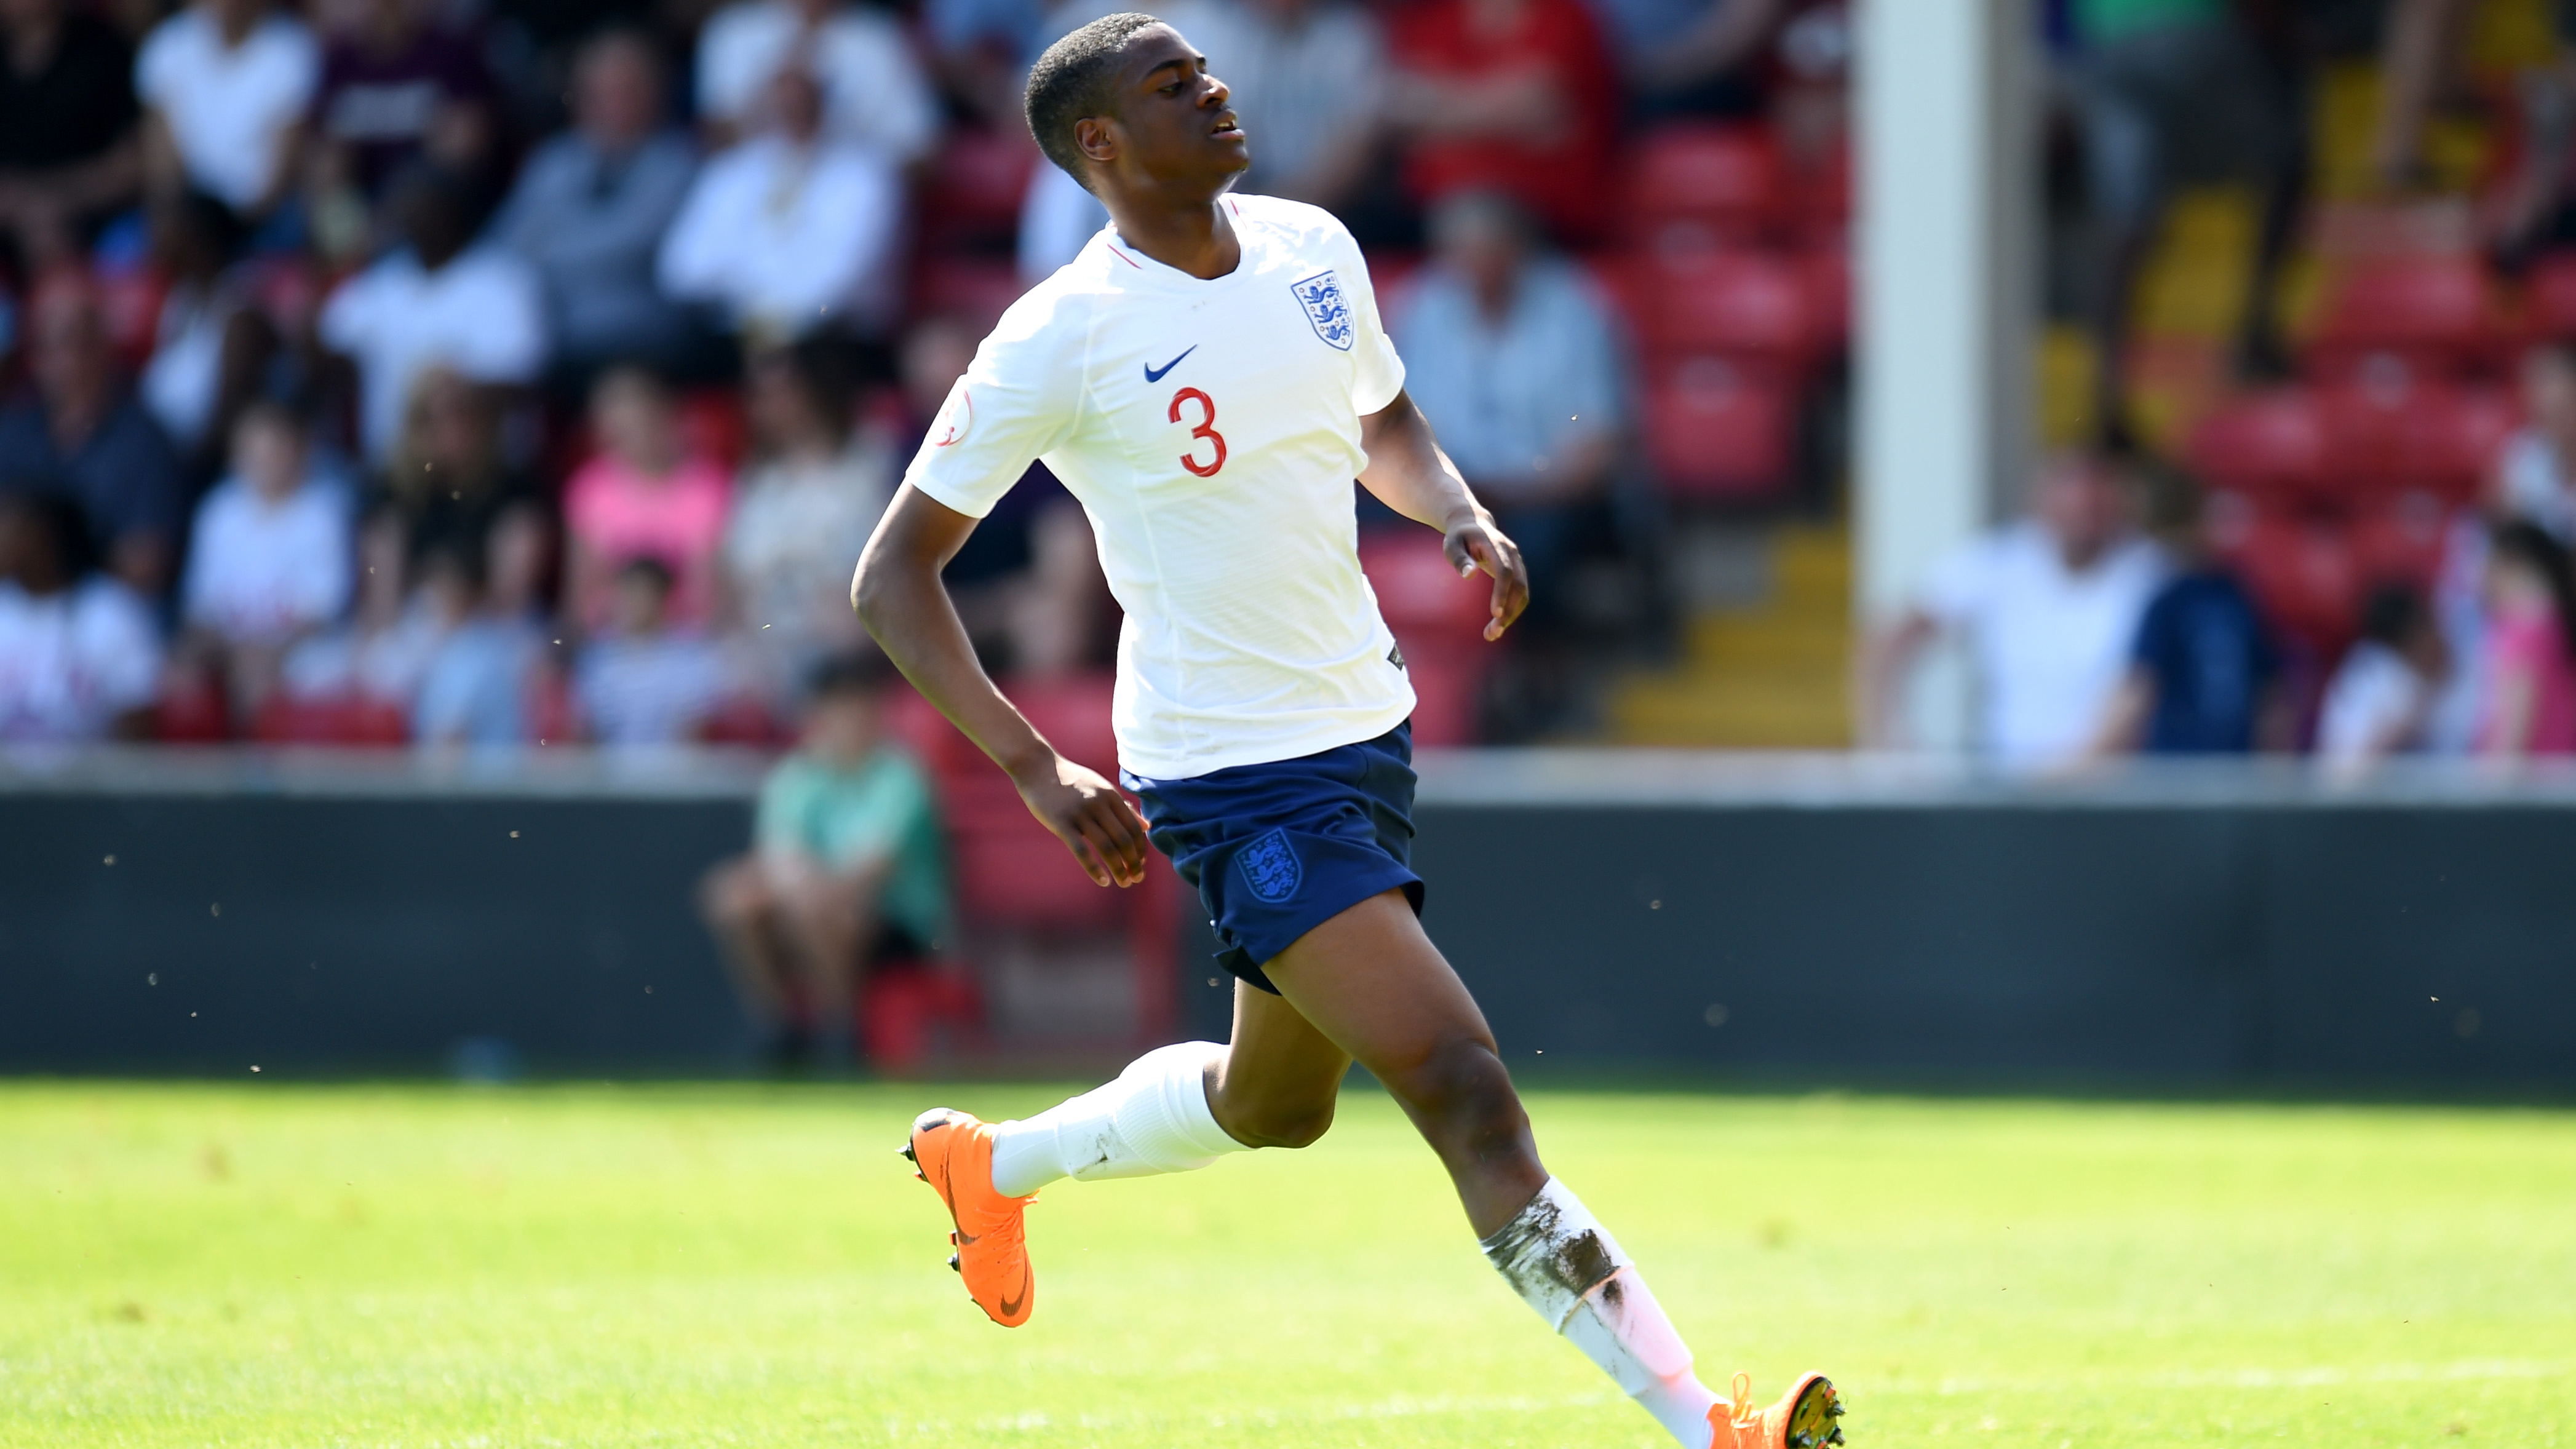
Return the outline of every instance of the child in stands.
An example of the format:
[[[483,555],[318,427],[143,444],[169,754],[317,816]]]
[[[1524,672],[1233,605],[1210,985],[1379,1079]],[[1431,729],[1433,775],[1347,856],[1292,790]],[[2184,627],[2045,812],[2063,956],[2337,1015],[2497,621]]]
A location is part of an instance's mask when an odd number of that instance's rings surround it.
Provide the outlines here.
[[[0,743],[68,744],[147,736],[161,657],[160,640],[144,603],[115,577],[89,568],[89,535],[77,504],[63,496],[0,492]]]
[[[703,635],[675,624],[671,616],[675,569],[650,556],[629,560],[615,574],[610,627],[587,645],[577,668],[575,684],[578,705],[594,737],[604,745],[623,748],[674,746],[692,741],[735,686],[723,652]]]
[[[606,627],[616,609],[617,576],[633,560],[649,556],[661,562],[674,579],[668,610],[673,621],[694,626],[710,622],[717,558],[731,501],[731,481],[714,462],[688,453],[681,437],[674,400],[660,379],[640,367],[621,367],[604,374],[592,392],[591,419],[600,452],[571,476],[564,496],[568,544],[567,611],[584,633]]]
[[[276,688],[283,658],[292,644],[333,624],[347,608],[352,592],[350,507],[346,491],[311,467],[304,418],[289,404],[264,398],[247,406],[233,428],[230,475],[208,493],[197,510],[182,589],[188,653],[226,679],[244,716]]]
[[[2424,748],[2429,714],[2451,669],[2448,644],[2423,595],[2407,585],[2384,585],[2374,590],[2364,604],[2360,637],[2340,662],[2325,692],[2318,729],[2317,752],[2331,770],[2355,771],[2387,756]]]
[[[716,866],[703,883],[702,906],[749,1008],[772,1029],[772,1053],[785,1066],[810,1056],[820,1024],[848,1022],[857,986],[869,971],[931,957],[947,929],[950,895],[942,835],[928,777],[909,752],[885,737],[882,703],[891,668],[874,650],[829,659],[812,674],[800,747],[773,769],[760,794],[754,852]]]

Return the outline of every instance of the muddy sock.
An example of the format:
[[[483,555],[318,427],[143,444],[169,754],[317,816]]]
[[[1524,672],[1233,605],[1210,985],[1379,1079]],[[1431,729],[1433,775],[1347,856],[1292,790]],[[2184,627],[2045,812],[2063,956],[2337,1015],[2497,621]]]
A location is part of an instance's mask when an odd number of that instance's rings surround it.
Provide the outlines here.
[[[1089,1180],[1188,1171],[1207,1166],[1224,1153],[1248,1150],[1217,1125],[1206,1099],[1205,1072],[1227,1049],[1212,1042],[1187,1042],[1159,1048],[1131,1063],[1118,1079],[1028,1119],[995,1124],[992,1174],[996,1191],[1020,1197],[1062,1177]]]
[[[1712,1440],[1707,1411],[1719,1401],[1692,1373],[1692,1355],[1616,1241],[1561,1182],[1551,1178],[1513,1220],[1481,1243],[1486,1255],[1515,1291],[1553,1328],[1599,1366],[1687,1449],[1707,1449]]]

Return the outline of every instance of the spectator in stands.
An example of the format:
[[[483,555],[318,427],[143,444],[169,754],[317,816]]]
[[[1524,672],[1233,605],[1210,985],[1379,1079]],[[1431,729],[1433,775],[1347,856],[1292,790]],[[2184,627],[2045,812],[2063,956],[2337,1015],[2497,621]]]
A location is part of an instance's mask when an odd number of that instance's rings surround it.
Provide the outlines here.
[[[428,0],[360,0],[345,11],[347,24],[327,34],[321,76],[306,124],[311,140],[311,220],[315,242],[328,257],[345,258],[361,255],[372,240],[372,213],[379,204],[391,202],[404,177],[425,164],[452,179],[459,215],[459,245],[493,195],[501,158],[497,88],[484,63],[479,35],[447,24],[441,8]],[[397,214],[394,230],[408,231]]]
[[[2475,0],[2391,0],[2382,23],[2380,110],[2369,153],[2374,179],[2385,192],[2420,192],[2434,184],[2423,154],[2424,131],[2438,94],[2452,80]],[[2558,5],[2554,18],[2566,24],[2566,8]]]
[[[2487,571],[2486,698],[2477,750],[2485,756],[2506,757],[2576,754],[2576,584],[2566,546],[2534,524],[2517,520],[2496,526]]]
[[[2576,349],[2560,342],[2534,348],[2523,360],[2520,377],[2525,423],[2500,451],[2491,483],[2490,507],[2500,516],[2527,519],[2564,542],[2576,542]]]
[[[531,694],[546,646],[535,622],[487,587],[489,571],[483,557],[444,546],[422,560],[422,609],[438,632],[437,643],[427,657],[411,712],[412,738],[425,745],[487,749],[518,747],[532,740]],[[496,545],[509,535],[495,534]]]
[[[1761,116],[1767,108],[1766,75],[1778,52],[1790,52],[1807,65],[1839,65],[1849,51],[1848,18],[1841,4],[1796,0],[1593,0],[1593,7],[1617,55],[1637,110],[1652,118],[1687,115],[1746,119]]]
[[[584,646],[574,680],[581,714],[593,738],[604,745],[620,748],[670,747],[690,742],[726,699],[735,682],[721,648],[700,633],[673,624],[669,610],[676,575],[669,565],[652,556],[635,556],[619,564],[611,580],[612,613],[608,625]]]
[[[894,491],[894,466],[882,441],[854,427],[850,382],[826,348],[809,343],[758,354],[749,367],[748,406],[758,456],[744,476],[722,544],[724,573],[744,637],[760,659],[765,694],[773,704],[788,701],[819,661],[869,644],[848,599],[855,562]]]
[[[187,497],[180,463],[160,429],[123,383],[96,295],[81,281],[60,277],[40,289],[29,309],[29,351],[35,395],[0,413],[0,488],[33,489],[74,499],[91,538],[104,548],[108,570],[145,598],[158,598],[167,586]]]
[[[469,558],[484,558],[494,532],[506,518],[540,513],[541,505],[533,485],[503,461],[499,405],[493,390],[440,365],[422,372],[406,406],[401,436],[373,491],[370,511],[381,511],[399,530],[406,556],[415,561],[441,549]]]
[[[2236,576],[2207,546],[2198,483],[2170,467],[2151,466],[2145,471],[2151,529],[2174,569],[2148,602],[2131,647],[2129,666],[2093,746],[2096,757],[2142,752],[2163,755],[2244,754],[2258,749],[2282,753],[2294,747],[2295,721],[2280,682],[2278,652],[2252,599]]]
[[[231,259],[239,241],[240,223],[226,204],[202,193],[191,191],[152,197],[148,212],[154,258],[169,281],[157,321],[154,348],[138,382],[141,399],[163,431],[189,461],[190,473],[199,478],[211,476],[221,465],[234,420],[259,387],[280,343],[276,330],[253,303]]]
[[[931,958],[948,931],[950,888],[942,836],[928,775],[909,753],[885,737],[882,698],[892,670],[872,651],[831,661],[815,671],[800,746],[773,769],[760,794],[753,852],[718,865],[703,881],[700,903],[749,1008],[772,1031],[771,1050],[781,1065],[798,1065],[811,1055],[825,1023],[849,1023],[858,986],[871,972]]]
[[[309,458],[305,419],[291,406],[265,398],[247,407],[234,427],[231,474],[206,495],[197,510],[182,588],[183,650],[229,683],[239,716],[251,716],[277,685],[284,655],[294,643],[333,624],[346,608],[352,591],[350,501],[344,489],[316,473]]]
[[[412,552],[402,518],[388,507],[368,513],[357,529],[354,615],[343,625],[303,639],[287,650],[280,679],[285,693],[297,700],[391,706],[408,713],[422,678],[448,626],[448,610],[441,599],[411,594]]]
[[[369,458],[383,463],[399,440],[405,403],[424,371],[441,364],[480,384],[513,385],[533,382],[545,362],[546,342],[538,282],[525,263],[504,248],[468,245],[472,235],[465,185],[449,173],[426,167],[413,170],[396,186],[389,203],[408,243],[342,284],[325,305],[317,325],[323,345],[354,362],[359,380],[361,437]]]
[[[728,144],[765,128],[760,117],[775,77],[791,67],[810,75],[820,87],[821,124],[834,140],[864,147],[902,168],[928,156],[941,125],[936,98],[915,60],[901,23],[886,10],[825,0],[739,0],[716,13],[700,35],[697,52],[697,109],[719,144]]]
[[[532,266],[541,282],[556,365],[577,397],[592,373],[612,361],[644,358],[674,372],[690,370],[693,334],[685,311],[660,295],[655,276],[655,256],[687,193],[698,163],[688,140],[666,126],[660,62],[649,40],[634,30],[610,30],[585,43],[575,63],[572,94],[573,128],[540,146],[529,158],[513,192],[493,227],[493,237]]]
[[[2426,743],[2430,712],[2451,666],[2446,640],[2421,594],[2405,585],[2384,585],[2373,590],[2364,605],[2359,638],[2338,665],[2325,691],[2318,728],[2317,753],[2331,770],[2356,771],[2389,756],[2421,749]]]
[[[74,503],[59,495],[0,492],[0,743],[75,743],[146,736],[160,665],[160,642],[146,605],[119,581],[84,569],[85,525]]]
[[[1407,388],[1465,477],[1520,547],[1534,580],[1558,579],[1587,533],[1607,533],[1607,500],[1624,424],[1625,364],[1608,307],[1579,269],[1543,251],[1524,212],[1500,192],[1461,192],[1440,202],[1429,219],[1434,259],[1387,325],[1407,361]]]
[[[564,493],[567,532],[566,611],[583,632],[609,625],[629,590],[617,582],[629,563],[649,557],[672,576],[671,621],[689,627],[703,627],[712,620],[718,554],[731,501],[731,482],[716,463],[685,451],[673,400],[665,384],[645,369],[629,366],[606,372],[593,388],[590,419],[599,451],[573,474]]]
[[[1590,241],[1602,228],[1618,96],[1615,74],[1598,28],[1580,0],[1425,0],[1396,12],[1390,23],[1397,74],[1387,88],[1386,119],[1406,148],[1404,177],[1416,202],[1425,205],[1462,190],[1499,190],[1517,198],[1566,242]]]
[[[0,0],[0,260],[14,243],[23,276],[74,256],[91,226],[125,205],[134,196],[141,176],[132,52],[124,37],[103,17],[71,0]]]
[[[1979,539],[1941,564],[1913,605],[1870,644],[1861,677],[1860,716],[1865,743],[1882,748],[1906,744],[1899,717],[1911,669],[1926,648],[1945,633],[1959,637],[1970,656],[1980,695],[1975,746],[1987,758],[2015,771],[2050,768],[2073,762],[2091,741],[2123,678],[2146,606],[2164,575],[2155,546],[2134,536],[2123,481],[2105,461],[2083,455],[2052,458],[2040,472],[2031,517]]]
[[[2255,23],[2273,9],[2208,0],[2077,0],[2072,12],[2082,52],[2074,85],[2097,246],[2091,286],[2096,416],[2105,442],[2124,448],[2134,439],[2126,414],[2127,346],[2135,285],[2168,201],[2183,184],[2238,177],[2258,182],[2263,192],[2253,277],[2238,326],[2236,365],[2249,376],[2279,376],[2288,366],[2275,321],[2278,280],[2301,213],[2305,179],[2305,118],[2297,63],[2279,25]]]
[[[321,45],[301,21],[264,0],[197,0],[156,26],[142,46],[136,62],[135,89],[144,106],[143,154],[147,179],[160,196],[192,191],[214,198],[244,222],[255,225],[271,216],[292,189],[297,126],[309,110],[320,79]]]
[[[760,133],[712,160],[702,169],[659,255],[659,280],[669,296],[714,308],[731,330],[791,339],[825,327],[870,331],[882,324],[897,298],[893,288],[894,243],[901,230],[901,183],[887,152],[825,134],[820,89],[814,76],[791,65],[768,88],[767,124]]]
[[[1258,137],[1250,168],[1237,183],[1237,189],[1342,209],[1362,187],[1375,153],[1387,61],[1387,40],[1370,11],[1347,0],[1183,0],[1183,4],[1161,13],[1207,56],[1213,69],[1233,91],[1233,105],[1248,134]]]

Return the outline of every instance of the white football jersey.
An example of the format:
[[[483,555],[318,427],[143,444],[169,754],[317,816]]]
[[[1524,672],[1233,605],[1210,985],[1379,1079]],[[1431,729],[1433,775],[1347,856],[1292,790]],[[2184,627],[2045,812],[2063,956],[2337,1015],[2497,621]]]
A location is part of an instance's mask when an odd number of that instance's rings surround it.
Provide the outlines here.
[[[1123,768],[1146,779],[1176,779],[1309,754],[1379,736],[1407,718],[1415,701],[1356,555],[1354,479],[1364,463],[1359,420],[1395,399],[1404,370],[1384,332],[1361,253],[1342,225],[1319,207],[1269,197],[1226,197],[1243,258],[1228,276],[1204,281],[1146,257],[1105,229],[1073,261],[1011,306],[953,390],[906,474],[906,482],[951,509],[982,518],[1035,458],[1059,477],[1087,512],[1110,588],[1124,610],[1113,721]]]

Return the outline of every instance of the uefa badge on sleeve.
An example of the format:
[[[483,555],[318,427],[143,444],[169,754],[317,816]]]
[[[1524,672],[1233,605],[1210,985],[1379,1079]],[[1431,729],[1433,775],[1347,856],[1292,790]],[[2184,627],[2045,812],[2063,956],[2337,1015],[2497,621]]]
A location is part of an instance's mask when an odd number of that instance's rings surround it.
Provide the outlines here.
[[[1347,304],[1335,273],[1330,269],[1290,284],[1319,339],[1338,350],[1350,351],[1354,341],[1354,329]]]

